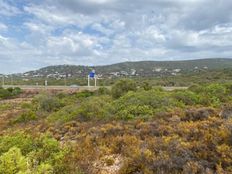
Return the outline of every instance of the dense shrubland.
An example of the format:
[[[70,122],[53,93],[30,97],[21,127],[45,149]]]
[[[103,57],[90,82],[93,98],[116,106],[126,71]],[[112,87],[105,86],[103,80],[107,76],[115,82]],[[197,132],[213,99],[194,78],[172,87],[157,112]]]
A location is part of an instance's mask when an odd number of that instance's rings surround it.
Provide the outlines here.
[[[0,99],[5,99],[17,96],[18,95],[22,92],[20,88],[16,87],[17,88],[11,88],[3,89],[5,88],[0,88]]]
[[[69,167],[65,161],[68,154],[70,153],[68,149],[60,146],[58,141],[48,135],[43,135],[31,136],[21,132],[12,135],[8,135],[0,137],[0,173],[9,174],[19,173],[26,174],[37,174],[62,173],[67,173],[71,172]],[[78,172],[78,168],[77,170],[74,172]]]
[[[152,173],[163,174],[215,174],[232,173],[232,83],[200,85],[194,85],[185,90],[166,91],[158,87],[153,88],[147,83],[136,83],[130,80],[120,80],[111,89],[101,88],[94,92],[87,91],[71,94],[60,93],[56,94],[40,93],[29,103],[20,104],[21,112],[9,120],[9,125],[0,139],[0,171],[4,169],[6,174],[11,173],[104,173],[119,173],[123,174],[142,173],[148,174]],[[9,106],[5,105],[2,110],[6,111]]]

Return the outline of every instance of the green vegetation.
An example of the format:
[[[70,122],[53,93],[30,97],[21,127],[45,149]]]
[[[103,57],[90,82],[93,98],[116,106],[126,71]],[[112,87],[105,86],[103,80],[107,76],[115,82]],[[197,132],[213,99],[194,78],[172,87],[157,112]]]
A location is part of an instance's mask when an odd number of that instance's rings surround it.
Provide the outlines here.
[[[11,122],[13,123],[11,124],[20,123],[25,123],[29,121],[36,120],[37,118],[36,113],[31,110],[25,110],[24,112]]]
[[[115,83],[111,89],[103,88],[93,92],[85,91],[71,94],[67,93],[42,93],[34,97],[31,102],[21,104],[17,106],[19,111],[12,115],[0,119],[0,124],[5,124],[0,131],[1,135],[0,140],[0,173],[15,173],[42,174],[53,173],[58,174],[73,173],[77,174],[84,173],[89,174],[104,173],[131,174],[142,173],[151,174],[155,173],[182,174],[217,174],[232,173],[232,83],[225,83],[195,84],[184,90],[166,91],[159,87],[151,87],[147,81],[136,82],[132,80],[123,79]],[[1,109],[3,113],[12,108],[8,104],[4,104]]]
[[[136,83],[134,81],[130,80],[129,80],[123,79],[125,80],[120,80],[113,85],[115,86],[113,86],[111,91],[112,93],[113,98],[118,98],[122,96],[128,92],[129,91],[135,91],[136,89]]]
[[[18,95],[22,92],[20,88],[16,87],[17,88],[11,88],[3,89],[5,88],[0,88],[0,99],[5,99],[13,97]]]
[[[24,133],[18,133],[14,135],[10,135],[2,136],[0,139],[0,173],[9,174],[13,174],[26,173],[30,174],[59,173],[69,173],[69,168],[70,167],[66,166],[65,159],[66,155],[70,152],[65,147],[61,148],[56,140],[52,138],[47,135],[42,135],[37,137],[33,137]]]

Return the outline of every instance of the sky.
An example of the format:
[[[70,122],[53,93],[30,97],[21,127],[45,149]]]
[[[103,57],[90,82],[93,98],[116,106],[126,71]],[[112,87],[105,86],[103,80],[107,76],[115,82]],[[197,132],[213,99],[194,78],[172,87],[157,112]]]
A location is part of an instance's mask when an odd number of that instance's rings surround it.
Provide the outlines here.
[[[0,0],[0,73],[10,73],[23,72],[51,65],[65,64],[86,65],[102,65],[128,61],[157,60],[175,60],[209,58],[232,58],[232,0],[38,0]]]

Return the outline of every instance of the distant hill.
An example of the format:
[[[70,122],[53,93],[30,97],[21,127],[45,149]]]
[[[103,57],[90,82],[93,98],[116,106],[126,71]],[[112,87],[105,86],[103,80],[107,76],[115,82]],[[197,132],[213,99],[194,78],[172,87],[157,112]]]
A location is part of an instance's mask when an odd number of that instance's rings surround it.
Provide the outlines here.
[[[205,71],[213,70],[217,70],[229,68],[232,68],[232,59],[216,58],[218,59],[202,59],[194,60],[172,61],[150,61],[130,62],[126,62],[109,65],[101,66],[88,66],[68,65],[64,65],[50,66],[34,71],[30,71],[19,75],[25,78],[38,77],[43,77],[60,79],[66,77],[86,77],[90,71],[95,70],[99,77],[108,77],[133,76],[149,77],[152,76],[167,76],[174,75],[172,76],[179,75],[189,73]]]

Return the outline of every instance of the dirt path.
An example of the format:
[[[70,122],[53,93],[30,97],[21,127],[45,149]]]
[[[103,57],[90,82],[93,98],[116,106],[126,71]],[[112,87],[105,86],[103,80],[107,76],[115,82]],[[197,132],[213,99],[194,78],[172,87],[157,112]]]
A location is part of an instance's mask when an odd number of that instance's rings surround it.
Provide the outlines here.
[[[32,98],[12,98],[14,99],[10,99],[0,100],[0,104],[7,104],[5,103],[12,104],[19,104],[23,102],[28,102],[32,101]]]

